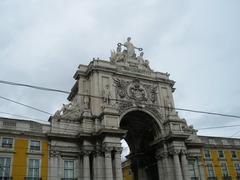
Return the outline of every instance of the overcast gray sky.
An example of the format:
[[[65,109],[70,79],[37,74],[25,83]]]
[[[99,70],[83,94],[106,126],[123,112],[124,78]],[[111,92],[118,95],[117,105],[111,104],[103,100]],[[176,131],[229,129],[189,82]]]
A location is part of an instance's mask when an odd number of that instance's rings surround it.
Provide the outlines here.
[[[145,58],[149,59],[151,67],[156,71],[169,72],[172,80],[176,81],[174,97],[176,107],[218,112],[222,113],[240,115],[240,85],[239,81],[240,49],[240,10],[240,0],[201,0],[197,1],[175,0],[166,1],[160,0],[134,1],[90,0],[50,0],[46,1],[40,0],[27,0],[23,1],[13,0],[0,0],[0,79],[60,89],[70,91],[74,82],[73,76],[79,64],[87,64],[95,57],[108,60],[110,55],[110,49],[115,48],[117,43],[126,41],[127,36],[131,36],[134,44],[144,49]],[[53,113],[66,102],[67,95],[17,87],[0,84],[0,95],[9,98],[28,104]],[[240,124],[240,119],[189,113],[179,112],[180,116],[187,119],[188,124],[193,124],[195,128],[224,125]],[[6,112],[28,116],[47,121],[49,116],[0,99],[0,112]],[[230,136],[240,129],[239,127],[203,131],[198,132],[203,135]],[[8,115],[0,113],[0,117]]]

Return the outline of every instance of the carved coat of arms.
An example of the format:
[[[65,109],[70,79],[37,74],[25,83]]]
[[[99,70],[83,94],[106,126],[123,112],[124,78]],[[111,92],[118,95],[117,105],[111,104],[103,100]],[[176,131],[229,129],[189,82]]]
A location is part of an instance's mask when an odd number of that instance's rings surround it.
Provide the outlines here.
[[[135,79],[131,84],[128,89],[128,95],[130,99],[133,99],[137,101],[147,101],[147,99],[146,94],[147,94],[145,89],[141,86],[140,81],[137,79]]]
[[[157,98],[157,88],[158,87],[149,85],[143,84],[142,85],[138,79],[134,79],[133,81],[128,81],[121,79],[115,78],[117,79],[113,79],[115,84],[116,90],[116,94],[122,99],[129,99],[141,102],[145,102],[149,101],[153,103],[155,103],[155,102]]]

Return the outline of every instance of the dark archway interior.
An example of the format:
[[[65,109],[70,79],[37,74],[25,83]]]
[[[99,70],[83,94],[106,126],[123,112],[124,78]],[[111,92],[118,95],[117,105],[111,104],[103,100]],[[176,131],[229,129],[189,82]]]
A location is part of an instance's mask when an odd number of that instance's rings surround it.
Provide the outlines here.
[[[130,158],[131,163],[131,167],[134,174],[134,180],[143,179],[139,177],[142,172],[139,171],[144,171],[145,175],[147,179],[152,180],[158,179],[158,175],[156,166],[155,151],[155,150],[151,145],[157,134],[157,127],[156,121],[153,118],[153,117],[146,113],[142,111],[132,111],[128,113],[121,119],[120,126],[123,130],[124,129],[128,130],[127,134],[124,139],[128,144],[130,151],[129,160]]]

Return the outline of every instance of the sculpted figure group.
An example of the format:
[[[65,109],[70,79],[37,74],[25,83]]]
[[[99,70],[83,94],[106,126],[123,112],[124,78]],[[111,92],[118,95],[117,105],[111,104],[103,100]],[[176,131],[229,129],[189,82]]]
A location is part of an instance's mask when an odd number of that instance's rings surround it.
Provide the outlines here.
[[[144,53],[142,52],[140,52],[140,55],[138,56],[136,56],[136,52],[134,51],[137,49],[139,51],[143,51],[143,49],[135,46],[130,42],[132,38],[128,37],[126,42],[122,44],[123,43],[119,43],[118,42],[116,52],[114,49],[111,53],[111,58],[110,58],[112,62],[116,63],[120,62],[124,62],[123,63],[129,60],[130,60],[135,63],[139,65],[140,69],[150,69],[149,65],[149,61],[144,59],[143,57]],[[125,48],[122,52],[122,47],[125,47],[126,49]]]

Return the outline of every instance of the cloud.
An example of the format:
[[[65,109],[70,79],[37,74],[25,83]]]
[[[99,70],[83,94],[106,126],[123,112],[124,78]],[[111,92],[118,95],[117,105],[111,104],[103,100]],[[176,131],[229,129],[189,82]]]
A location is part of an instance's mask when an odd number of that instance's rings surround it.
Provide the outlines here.
[[[169,72],[172,79],[176,81],[176,90],[174,94],[176,107],[237,114],[239,107],[240,95],[240,86],[238,82],[239,73],[240,41],[239,3],[237,0],[229,2],[219,0],[207,1],[162,1],[152,0],[144,2],[134,1],[111,1],[107,0],[99,1],[43,1],[35,0],[22,2],[21,1],[0,1],[0,34],[1,38],[0,45],[0,65],[2,69],[0,73],[1,79],[66,90],[70,90],[74,82],[73,76],[79,64],[88,64],[94,56],[107,60],[110,55],[110,49],[116,48],[117,42],[124,42],[128,36],[132,36],[133,43],[144,49],[145,57],[150,61],[150,65],[156,71]],[[0,95],[11,98],[53,113],[58,108],[67,101],[65,94],[51,93],[4,85],[0,85]],[[189,113],[179,112],[181,116],[187,119],[189,123],[199,127],[203,124],[207,126],[234,123],[227,118],[207,116]],[[47,120],[49,116],[1,100],[0,110],[30,116]],[[208,131],[212,135],[230,135],[230,131]]]

